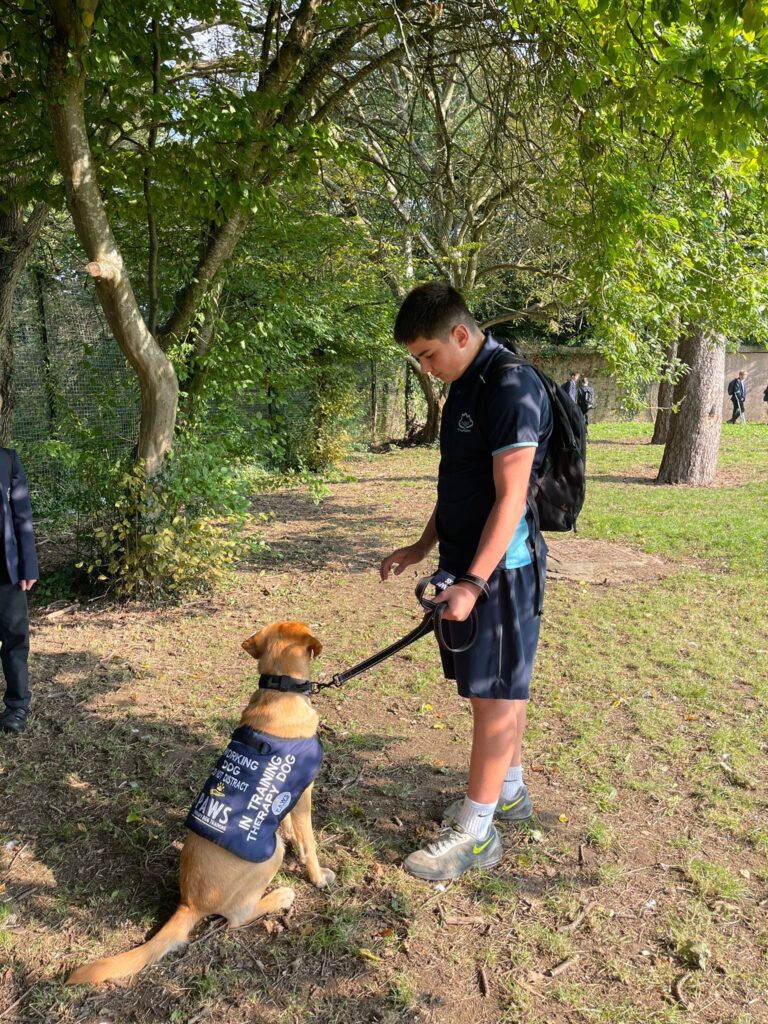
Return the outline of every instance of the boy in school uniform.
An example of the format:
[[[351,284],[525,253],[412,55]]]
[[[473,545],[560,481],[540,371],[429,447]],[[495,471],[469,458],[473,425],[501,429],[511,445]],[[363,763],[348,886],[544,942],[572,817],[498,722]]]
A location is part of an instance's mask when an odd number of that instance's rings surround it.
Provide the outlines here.
[[[25,730],[31,697],[28,676],[29,626],[27,595],[39,577],[27,480],[18,453],[14,449],[0,448],[0,509],[2,513],[3,551],[0,561],[0,661],[6,685],[4,701],[5,707],[0,716],[0,732],[19,734]]]
[[[419,562],[438,544],[440,569],[433,579],[439,591],[436,600],[445,602],[444,625],[451,648],[462,644],[468,616],[476,607],[479,628],[476,641],[465,653],[441,653],[446,678],[456,679],[459,694],[472,702],[473,736],[466,796],[446,809],[444,825],[436,841],[410,854],[403,865],[412,875],[429,880],[457,878],[472,867],[490,867],[502,859],[502,845],[492,819],[515,821],[531,816],[531,801],[523,780],[521,750],[532,669],[538,641],[546,548],[541,540],[534,559],[535,525],[525,506],[529,484],[541,466],[552,430],[552,409],[537,374],[528,365],[492,370],[505,348],[481,331],[460,294],[446,283],[432,282],[417,287],[405,298],[395,322],[394,335],[418,361],[422,370],[452,385],[442,415],[437,503],[420,538],[385,557],[379,566],[382,581]]]

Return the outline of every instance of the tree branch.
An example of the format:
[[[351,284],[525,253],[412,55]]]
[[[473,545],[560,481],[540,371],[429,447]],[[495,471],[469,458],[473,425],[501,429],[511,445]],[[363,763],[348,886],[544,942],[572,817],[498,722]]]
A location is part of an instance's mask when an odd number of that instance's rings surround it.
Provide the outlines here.
[[[161,469],[165,455],[171,447],[175,425],[179,385],[174,369],[150,333],[139,309],[121,253],[112,232],[100,192],[84,114],[85,82],[81,53],[88,45],[89,30],[82,12],[95,11],[98,0],[79,0],[78,8],[65,0],[54,0],[54,36],[50,44],[47,76],[48,110],[59,168],[65,184],[69,209],[79,238],[90,261],[88,271],[96,277],[96,287],[101,305],[116,341],[136,372],[140,385],[142,407],[137,454],[150,478]]]
[[[176,339],[184,336],[191,328],[201,302],[238,243],[248,223],[248,216],[242,209],[238,209],[209,234],[206,246],[189,280],[176,294],[174,308],[167,321],[159,328],[158,335],[165,349]],[[317,28],[317,12],[323,0],[303,0],[275,57],[260,79],[259,92],[263,95],[278,95],[286,91],[288,81],[311,44]],[[244,158],[245,174],[258,171],[258,159],[265,143],[261,140],[249,146]],[[281,118],[279,114],[264,125],[264,129],[274,124]],[[291,99],[289,92],[283,104],[283,113]]]
[[[528,272],[554,279],[564,281],[570,283],[575,283],[575,279],[554,270],[549,270],[527,264],[509,263],[505,262],[484,267],[478,270],[477,277],[480,278],[501,270],[515,270],[523,272]]]
[[[485,321],[480,325],[481,329],[486,330],[501,323],[510,322],[516,322],[526,318],[535,318],[546,315],[551,309],[556,308],[556,303],[553,301],[545,303],[535,303],[521,310],[512,310]]]
[[[342,84],[323,102],[309,119],[311,123],[321,123],[335,110],[343,99],[354,91],[356,87],[377,70],[391,63],[403,53],[403,44],[384,53],[357,71],[354,75],[347,79],[342,79]]]

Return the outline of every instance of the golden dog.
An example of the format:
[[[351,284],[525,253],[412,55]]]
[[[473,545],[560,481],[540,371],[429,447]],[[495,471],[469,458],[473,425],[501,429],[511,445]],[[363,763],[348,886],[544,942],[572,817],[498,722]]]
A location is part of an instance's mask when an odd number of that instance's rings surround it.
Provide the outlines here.
[[[196,833],[189,830],[180,857],[180,901],[174,914],[153,938],[134,949],[75,969],[66,983],[98,985],[110,979],[130,977],[174,949],[185,944],[195,924],[209,915],[225,917],[230,928],[239,928],[264,915],[288,910],[294,901],[294,890],[284,886],[263,895],[283,861],[283,842],[278,834],[274,854],[264,862],[247,861]],[[321,653],[322,645],[302,622],[280,622],[268,626],[246,639],[241,646],[259,661],[260,673],[308,679],[311,659]],[[286,740],[314,737],[320,719],[304,695],[264,689],[255,691],[240,718],[240,725]],[[334,872],[319,865],[311,820],[311,783],[281,824],[282,835],[291,842],[313,885],[323,888],[335,879]]]

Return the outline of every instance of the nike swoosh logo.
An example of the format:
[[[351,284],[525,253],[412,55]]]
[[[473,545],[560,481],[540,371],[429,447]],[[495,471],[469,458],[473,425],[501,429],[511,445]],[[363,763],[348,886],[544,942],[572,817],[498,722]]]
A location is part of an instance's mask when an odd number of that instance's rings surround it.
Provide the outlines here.
[[[479,846],[475,845],[473,848],[473,854],[477,855],[483,852],[489,845],[493,841],[493,836],[491,835],[486,842]]]
[[[502,804],[501,810],[505,812],[515,807],[519,804],[524,800],[524,796],[522,796],[511,803],[507,804]]]

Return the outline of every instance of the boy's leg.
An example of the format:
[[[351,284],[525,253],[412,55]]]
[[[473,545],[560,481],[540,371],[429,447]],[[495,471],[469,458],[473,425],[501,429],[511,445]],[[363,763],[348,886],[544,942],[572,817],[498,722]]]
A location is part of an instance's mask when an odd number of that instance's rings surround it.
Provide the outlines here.
[[[437,880],[457,877],[473,867],[489,867],[498,863],[502,855],[501,843],[493,823],[493,817],[505,777],[514,751],[520,747],[517,733],[519,709],[515,706],[522,702],[507,700],[472,698],[473,734],[467,795],[454,823],[443,829],[437,841],[411,854],[405,861],[405,869],[418,877],[428,880]]]
[[[509,706],[509,711],[502,710],[502,714],[509,718],[509,734],[512,740],[510,753],[502,777],[502,783],[509,768],[519,768],[522,763],[522,738],[525,728],[528,706],[527,700],[481,700],[476,697],[472,699],[472,752],[469,764],[469,783],[467,787],[467,796],[474,800],[483,802],[481,795],[489,793],[486,785],[487,771],[478,752],[480,743],[485,742],[479,731],[480,720],[487,715],[487,708],[482,707],[496,703]]]
[[[527,711],[527,701],[519,701],[515,743],[507,772],[505,776],[497,809],[497,816],[503,821],[517,823],[529,820],[532,814],[532,806],[530,796],[523,780],[522,751],[522,741],[526,725]]]
[[[454,656],[441,652],[446,678],[456,678],[460,695],[470,700],[473,712],[473,736],[468,793],[455,816],[449,813],[447,822],[437,841],[410,855],[405,862],[405,869],[419,877],[433,880],[458,877],[472,867],[487,867],[497,863],[502,857],[501,843],[491,821],[511,763],[519,765],[529,685],[538,638],[540,619],[535,613],[535,575],[532,565],[520,569],[497,571],[489,581],[491,595],[487,602],[478,607],[478,637],[468,652]],[[453,645],[464,641],[462,624],[443,623],[449,627],[448,641]],[[512,811],[510,820],[530,816],[530,802],[526,800],[526,806]]]
[[[501,713],[506,714],[505,706],[509,706],[511,750],[505,770],[502,775],[502,784],[494,811],[497,818],[504,822],[516,824],[530,819],[532,812],[531,798],[523,782],[522,746],[527,714],[527,700],[503,701],[483,701],[483,705],[498,704]],[[475,712],[475,700],[472,700],[473,716],[473,739],[467,795],[473,802],[484,803],[483,797],[492,792],[493,784],[486,786],[488,767],[478,752],[488,745],[481,728],[479,715],[484,715],[482,706]],[[464,805],[464,798],[453,801],[443,812],[442,823],[446,825],[453,821],[457,821]],[[465,828],[469,821],[465,818],[461,823]]]
[[[7,583],[0,585],[0,660],[6,684],[5,699],[6,709],[0,718],[0,726],[7,731],[20,732],[25,728],[27,711],[31,700],[28,678],[29,628],[27,594],[15,585]]]
[[[500,795],[505,776],[510,765],[520,764],[521,756],[522,736],[525,725],[526,700],[502,700],[470,698],[473,715],[473,734],[467,794],[471,800],[481,803],[496,802]]]

